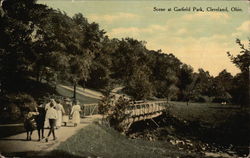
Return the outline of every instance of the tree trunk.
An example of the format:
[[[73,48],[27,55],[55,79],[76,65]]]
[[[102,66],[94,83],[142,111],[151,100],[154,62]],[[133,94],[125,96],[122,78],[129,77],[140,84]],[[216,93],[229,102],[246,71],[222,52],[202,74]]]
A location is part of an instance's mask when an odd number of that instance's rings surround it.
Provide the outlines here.
[[[75,81],[74,85],[73,98],[75,101],[76,99],[76,83]]]

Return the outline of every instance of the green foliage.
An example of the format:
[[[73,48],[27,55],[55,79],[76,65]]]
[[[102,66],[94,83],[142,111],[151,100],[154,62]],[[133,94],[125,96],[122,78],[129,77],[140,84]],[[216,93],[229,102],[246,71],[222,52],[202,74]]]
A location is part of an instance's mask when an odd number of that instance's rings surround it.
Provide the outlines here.
[[[32,62],[33,58],[31,47],[31,39],[30,35],[32,31],[32,27],[30,24],[26,24],[22,22],[15,19],[13,19],[7,16],[5,16],[0,19],[1,26],[0,27],[0,35],[1,33],[0,40],[0,49],[2,50],[0,56],[1,64],[2,64],[0,69],[1,79],[1,83],[3,87],[4,90],[8,90],[10,88],[19,84],[22,79],[30,73],[30,65]]]
[[[99,103],[99,112],[104,115],[106,116],[106,120],[108,121],[110,126],[117,130],[121,132],[125,132],[127,125],[123,122],[128,118],[128,114],[126,114],[126,110],[130,103],[129,104],[129,100],[128,100],[122,96],[120,96],[118,100],[115,100],[115,96],[109,95],[110,96],[105,96]]]
[[[22,0],[17,2],[16,0],[5,1],[3,7],[6,13],[0,18],[1,24],[0,51],[1,49],[0,59],[3,64],[0,68],[1,78],[1,91],[7,93],[13,87],[17,87],[27,78],[33,77],[40,81],[44,80],[55,83],[59,80],[69,81],[75,84],[81,80],[86,81],[89,76],[89,71],[91,62],[93,55],[90,55],[95,51],[93,46],[88,45],[92,40],[84,38],[89,34],[88,28],[94,28],[93,32],[99,32],[98,27],[88,23],[82,15],[76,15],[73,19],[67,16],[66,14],[56,10],[50,9],[43,5],[35,4],[35,1],[30,1]]]
[[[180,93],[178,95],[178,99],[181,100],[189,101],[189,100],[191,96],[191,92],[194,88],[195,84],[194,82],[193,69],[191,66],[184,64],[182,64],[178,73],[178,80],[179,78],[177,85],[180,90]]]
[[[0,79],[3,91],[8,91],[11,85],[16,86],[22,84],[20,78],[27,78],[31,77],[35,78],[39,81],[46,80],[47,82],[55,84],[61,80],[65,81],[69,81],[75,85],[79,83],[83,86],[87,86],[104,90],[112,88],[115,80],[117,84],[124,84],[126,92],[136,99],[145,99],[154,96],[176,99],[177,95],[188,83],[183,83],[180,87],[178,84],[179,80],[179,70],[182,64],[174,55],[164,53],[160,51],[150,51],[146,49],[145,42],[130,38],[126,38],[121,40],[115,39],[110,39],[105,35],[105,31],[100,29],[98,23],[89,23],[87,19],[81,14],[76,14],[71,18],[61,11],[51,9],[46,6],[38,4],[33,1],[22,0],[17,3],[15,0],[6,3],[6,14],[0,19],[4,29],[0,30],[3,34],[1,49],[1,61],[6,62],[6,66],[0,69],[4,77]],[[19,81],[17,85],[12,84],[15,78]],[[20,53],[16,53],[16,50],[20,50]]]
[[[108,115],[112,113],[112,107],[114,104],[114,96],[110,95],[107,95],[105,96],[99,101],[98,106],[99,113],[104,115]]]
[[[9,0],[3,2],[3,7],[0,14],[0,88],[2,94],[7,94],[14,91],[22,91],[19,86],[24,84],[28,79],[35,78],[38,82],[45,81],[54,85],[58,82],[65,81],[75,85],[79,84],[100,90],[105,92],[109,92],[115,84],[125,87],[125,92],[135,99],[145,99],[153,97],[166,98],[169,100],[184,100],[188,102],[190,100],[196,101],[203,97],[207,98],[221,99],[246,104],[249,96],[248,91],[250,88],[244,85],[249,85],[249,68],[250,54],[248,49],[237,38],[236,43],[240,46],[241,50],[240,54],[235,57],[228,53],[231,60],[242,72],[234,77],[224,69],[217,77],[210,76],[209,72],[199,68],[198,73],[194,73],[192,67],[183,63],[171,53],[167,54],[166,52],[150,50],[146,49],[146,42],[137,40],[132,38],[116,39],[111,39],[106,36],[104,30],[100,29],[99,24],[95,23],[89,23],[87,19],[80,13],[70,17],[63,12],[49,8],[45,5],[37,4],[35,0]]]
[[[205,71],[202,69],[197,70],[199,71],[197,75],[197,82],[195,87],[195,91],[198,93],[202,95],[212,96],[214,94],[212,94],[210,89],[211,87],[212,81],[212,77],[210,75],[208,71]]]
[[[231,96],[233,85],[233,76],[225,70],[224,70],[220,72],[219,75],[214,78],[212,86],[213,90],[213,94],[215,95],[215,99],[214,97],[213,102],[220,102],[218,103],[225,102],[230,102],[232,98],[232,94]]]
[[[152,83],[150,83],[149,79],[150,73],[149,75],[150,71],[147,66],[140,66],[142,67],[138,67],[134,68],[133,73],[131,77],[127,82],[127,84],[125,90],[129,95],[133,96],[133,98],[137,100],[144,99],[148,98],[148,97],[152,96],[153,91],[153,87]]]
[[[33,97],[29,95],[24,93],[19,93],[21,94],[15,94],[4,96],[3,95],[0,99],[1,100],[0,113],[0,118],[1,122],[5,122],[16,121],[20,119],[23,115],[24,111],[28,111],[27,110],[31,111],[35,111],[37,104]]]
[[[245,72],[249,72],[250,60],[250,52],[249,48],[245,48],[244,43],[243,45],[240,39],[236,39],[236,43],[240,46],[241,49],[240,54],[239,54],[235,57],[231,54],[229,53],[231,52],[227,52],[228,55],[233,63],[240,69],[242,73]],[[250,45],[250,38],[248,41],[249,47]]]
[[[233,102],[241,105],[242,106],[249,106],[249,89],[250,89],[249,84],[249,78],[247,73],[239,73],[234,77],[232,85],[233,85],[231,92],[231,93],[233,97]]]
[[[178,86],[177,88],[178,78],[177,74],[181,63],[175,56],[171,54],[167,54],[163,53],[160,51],[156,52],[150,52],[155,54],[155,60],[153,65],[152,66],[152,82],[154,83],[155,91],[157,97],[166,98],[170,100],[176,98],[179,90]]]
[[[103,41],[102,42],[102,46],[101,50],[96,52],[93,61],[93,63],[90,68],[90,77],[88,81],[87,80],[86,85],[92,88],[99,89],[101,90],[106,89],[110,87],[112,87],[113,81],[111,77],[111,73],[112,61],[111,54],[114,53],[115,49],[114,48],[115,46],[113,42],[106,37],[105,37]]]
[[[126,113],[127,106],[129,106],[129,100],[128,100],[125,98],[121,96],[115,103],[111,111],[113,112],[107,116],[108,121],[109,120],[111,127],[113,127],[117,130],[121,132],[125,132],[127,126],[125,125],[127,124],[124,124],[125,119],[129,118],[128,117],[128,115]]]
[[[236,39],[236,43],[240,46],[241,50],[239,54],[235,57],[228,52],[227,53],[231,60],[241,71],[242,72],[238,74],[234,77],[233,82],[232,95],[233,93],[233,99],[236,103],[240,103],[242,105],[250,105],[249,99],[250,97],[250,92],[249,94],[250,86],[250,82],[249,78],[250,70],[249,71],[250,65],[250,51],[248,47],[248,49],[243,45],[239,39]],[[250,47],[250,40],[248,40],[248,43]]]

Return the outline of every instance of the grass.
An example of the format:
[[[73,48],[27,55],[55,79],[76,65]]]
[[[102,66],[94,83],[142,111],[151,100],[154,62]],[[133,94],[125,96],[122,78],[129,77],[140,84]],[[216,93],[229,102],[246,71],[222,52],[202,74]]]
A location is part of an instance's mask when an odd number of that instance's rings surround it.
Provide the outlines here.
[[[226,104],[228,105],[223,105],[215,103],[190,103],[187,107],[186,103],[182,102],[171,102],[173,106],[169,107],[169,112],[174,116],[180,119],[190,121],[199,121],[205,124],[212,124],[215,126],[220,125],[224,123],[233,117],[238,115],[244,113],[250,116],[250,108],[241,109],[238,105]],[[250,120],[246,120],[244,121],[248,121]]]
[[[170,112],[170,113],[174,114],[177,118],[181,118],[182,120],[186,120],[190,122],[197,122],[198,124],[203,126],[201,131],[194,132],[195,136],[199,135],[199,139],[205,140],[207,142],[214,142],[219,145],[227,146],[231,144],[233,145],[235,149],[239,154],[248,152],[248,148],[250,140],[250,107],[242,109],[237,105],[224,105],[208,103],[198,104],[200,103],[193,103],[189,106],[184,106],[180,104],[182,103],[177,103]]]
[[[141,124],[134,124],[132,127],[132,134],[134,133],[140,137],[147,137],[148,131],[152,137],[156,137],[156,140],[168,139],[169,136],[172,135],[178,138],[184,139],[191,139],[194,143],[199,142],[203,143],[207,143],[222,151],[227,150],[231,145],[233,149],[237,154],[242,155],[248,154],[248,148],[250,140],[250,108],[245,108],[243,109],[236,105],[224,105],[212,103],[192,103],[187,106],[185,102],[172,102],[171,101],[172,105],[168,107],[167,115],[154,119],[160,124],[161,128],[156,129],[154,124],[151,121],[147,122],[153,125],[149,126],[145,123]],[[149,128],[155,127],[153,130]]]
[[[116,131],[109,127],[96,123],[90,125],[79,132],[75,135],[70,138],[65,142],[64,142],[54,151],[49,154],[52,155],[59,155],[62,157],[70,155],[73,157],[88,157],[88,156],[92,157],[113,158],[128,158],[126,157],[134,158],[134,157],[138,158],[142,158],[147,157],[154,158],[181,157],[185,158],[192,157],[200,157],[200,155],[193,154],[178,150],[178,148],[174,146],[169,143],[161,141],[149,141],[138,139],[129,139],[125,136],[122,135]]]

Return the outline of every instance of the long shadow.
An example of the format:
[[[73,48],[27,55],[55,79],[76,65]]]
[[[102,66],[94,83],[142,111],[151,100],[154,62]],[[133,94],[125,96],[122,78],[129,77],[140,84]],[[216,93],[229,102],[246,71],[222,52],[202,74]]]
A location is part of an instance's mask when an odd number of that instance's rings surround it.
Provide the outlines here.
[[[59,150],[54,150],[50,152],[42,152],[44,151],[39,152],[35,151],[37,152],[32,151],[24,152],[5,153],[0,153],[3,155],[1,156],[8,157],[17,157],[34,158],[51,158],[55,157],[62,158],[86,158],[86,156],[73,155],[73,154],[63,151]]]
[[[0,127],[0,132],[1,130],[0,134],[0,138],[3,138],[19,134],[25,132],[25,130],[23,126],[11,126],[9,127]]]
[[[25,139],[15,139],[5,138],[1,138],[0,140],[13,141],[26,141],[29,142]],[[32,140],[30,141],[34,141],[36,140]]]

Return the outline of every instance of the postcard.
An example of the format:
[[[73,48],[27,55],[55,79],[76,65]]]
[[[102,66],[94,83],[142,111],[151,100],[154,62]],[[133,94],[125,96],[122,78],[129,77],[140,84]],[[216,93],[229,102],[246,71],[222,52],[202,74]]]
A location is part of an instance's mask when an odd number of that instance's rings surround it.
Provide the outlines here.
[[[249,125],[250,109],[250,80],[249,74],[250,54],[250,13],[249,0],[215,0],[211,1],[187,0],[174,1],[170,0],[17,0],[0,0],[0,62],[0,157],[72,157],[103,158],[129,157],[134,158],[162,158],[169,157],[173,158],[230,157],[234,158],[239,157],[250,158],[250,129]]]

